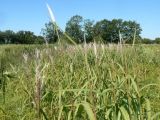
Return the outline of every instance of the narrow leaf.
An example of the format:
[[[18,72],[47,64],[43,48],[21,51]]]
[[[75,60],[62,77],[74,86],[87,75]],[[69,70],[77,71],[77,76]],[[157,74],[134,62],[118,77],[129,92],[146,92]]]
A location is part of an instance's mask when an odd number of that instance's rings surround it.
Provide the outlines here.
[[[87,113],[90,120],[96,120],[96,118],[90,105],[88,102],[82,102],[82,104],[81,104],[84,108]]]
[[[120,110],[124,119],[125,120],[130,120],[129,114],[128,113],[124,107],[122,107],[124,106],[120,107]]]
[[[147,99],[145,99],[145,103],[146,107],[147,115],[148,120],[151,120],[151,110],[150,101]]]

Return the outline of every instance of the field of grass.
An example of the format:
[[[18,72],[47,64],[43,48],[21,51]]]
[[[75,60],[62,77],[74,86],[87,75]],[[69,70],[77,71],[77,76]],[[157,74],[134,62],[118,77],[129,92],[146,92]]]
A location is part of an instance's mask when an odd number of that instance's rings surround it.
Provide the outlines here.
[[[132,47],[133,46],[108,45],[88,44],[90,45],[64,46],[39,46],[31,45],[33,46],[25,45],[0,45],[0,120],[63,120],[142,120],[159,120],[160,110],[160,46],[156,45],[139,45]]]

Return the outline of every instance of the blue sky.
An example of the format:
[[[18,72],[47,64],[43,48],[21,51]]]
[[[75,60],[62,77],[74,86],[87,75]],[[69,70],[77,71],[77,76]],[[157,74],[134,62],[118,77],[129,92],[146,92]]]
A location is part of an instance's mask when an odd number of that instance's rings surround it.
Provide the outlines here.
[[[143,29],[142,33],[142,37],[150,38],[153,39],[156,37],[160,37],[160,0],[0,0],[0,30],[6,30],[10,29],[15,31],[22,30],[29,30],[35,32],[35,34],[40,34],[41,28],[43,28],[45,23],[49,21],[49,17],[48,12],[46,6],[46,2],[51,6],[54,12],[56,20],[59,26],[63,29],[64,29],[66,23],[69,19],[72,16],[77,14],[83,16],[84,18],[91,19],[96,21],[101,20],[105,18],[110,20],[114,18],[120,18],[126,20],[134,20],[141,24],[142,29]]]

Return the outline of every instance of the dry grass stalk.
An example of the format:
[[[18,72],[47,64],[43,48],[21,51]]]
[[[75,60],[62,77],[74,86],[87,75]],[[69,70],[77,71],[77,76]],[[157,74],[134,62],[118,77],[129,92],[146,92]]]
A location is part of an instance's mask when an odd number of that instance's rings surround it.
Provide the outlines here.
[[[49,4],[46,3],[47,8],[52,22],[55,28],[56,33],[58,38],[58,44],[60,41],[59,31],[58,33],[59,29],[56,23],[56,21],[54,15],[52,11],[53,11],[49,5]]]
[[[133,42],[132,46],[133,48],[135,44],[137,31],[135,27],[135,30],[133,38]]]
[[[41,80],[40,65],[40,51],[38,50],[36,50],[36,59],[35,63],[36,65],[35,74],[36,72],[35,77],[35,102],[37,114],[37,117],[40,118],[40,106],[41,92]]]
[[[95,41],[93,44],[94,52],[96,59],[98,58],[97,51],[97,47]]]

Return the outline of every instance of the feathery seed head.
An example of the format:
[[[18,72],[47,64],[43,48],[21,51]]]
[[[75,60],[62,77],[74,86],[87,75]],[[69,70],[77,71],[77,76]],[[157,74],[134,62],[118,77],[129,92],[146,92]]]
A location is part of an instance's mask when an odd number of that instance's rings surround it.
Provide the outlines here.
[[[47,8],[52,21],[54,24],[56,21],[54,15],[51,8],[47,2],[46,4]]]

